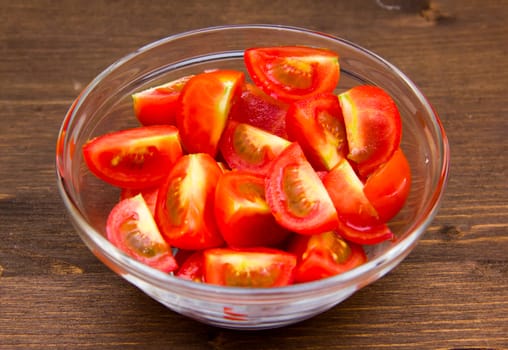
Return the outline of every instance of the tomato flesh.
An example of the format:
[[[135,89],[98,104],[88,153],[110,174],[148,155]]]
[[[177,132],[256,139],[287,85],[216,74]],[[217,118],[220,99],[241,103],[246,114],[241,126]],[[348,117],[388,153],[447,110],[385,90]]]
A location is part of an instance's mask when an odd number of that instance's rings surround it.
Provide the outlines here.
[[[307,282],[325,278],[345,272],[354,268],[364,263],[367,259],[362,247],[356,244],[347,242],[333,231],[329,231],[320,234],[304,236],[305,235],[295,235],[291,241],[289,251],[295,254],[298,258],[298,263],[295,272],[295,282]]]
[[[172,168],[164,184],[160,187],[156,206],[155,217],[162,234],[171,245],[178,248],[195,250],[219,246],[223,245],[223,240],[218,229],[214,216],[214,200],[216,184],[222,172],[214,159],[205,153],[183,155]]]
[[[286,115],[286,123],[288,136],[290,140],[297,141],[303,149],[304,153],[311,164],[318,170],[329,170],[337,164],[341,158],[345,158],[348,152],[346,134],[343,117],[337,96],[331,93],[324,93],[313,96],[309,98],[296,101],[291,104]]]
[[[204,250],[204,259],[205,281],[208,283],[226,286],[263,288],[266,287],[276,287],[288,285],[293,282],[293,273],[297,260],[295,255],[281,250],[265,248],[238,249],[224,248],[216,248]]]
[[[299,46],[281,46],[266,48],[252,48],[245,50],[244,60],[249,73],[254,83],[270,96],[286,102],[290,102],[322,92],[333,92],[338,82],[340,74],[340,68],[337,54],[329,50]]]
[[[289,231],[281,227],[275,220],[265,199],[265,180],[262,176],[242,171],[232,171],[222,175],[217,184],[215,198],[215,212],[218,225],[224,239],[229,246],[236,247],[273,246],[279,244],[289,235]]]
[[[277,222],[282,226],[292,231],[303,234],[312,234],[334,229],[337,221],[337,214],[332,201],[319,177],[305,157],[301,148],[298,143],[291,143],[272,163],[269,175],[266,181],[266,199]]]
[[[221,153],[229,166],[233,169],[243,170],[258,174],[266,175],[272,160],[276,158],[285,148],[289,146],[290,142],[282,138],[251,125],[230,120],[223,134],[220,146]]]
[[[113,208],[108,217],[106,228],[107,236],[108,240],[121,250],[135,259],[161,271],[168,272],[174,271],[178,266],[172,254],[170,247],[163,238],[154,220],[152,215],[141,194],[136,195],[136,196],[122,200]]]
[[[202,250],[198,250],[189,255],[182,263],[175,274],[177,277],[189,280],[196,282],[204,282],[204,256]],[[178,252],[177,257],[178,259]]]
[[[153,187],[163,182],[172,166],[182,155],[182,150],[179,139],[179,131],[173,126],[147,126],[114,132],[100,136],[89,141],[83,146],[84,159],[91,172],[103,180],[113,185],[124,188],[142,188]]]
[[[240,96],[244,80],[244,74],[238,71],[222,70],[215,70],[193,76],[185,85],[181,92],[179,100],[179,108],[176,119],[184,148],[190,153],[207,153],[213,157],[217,156],[218,145],[232,106]]]

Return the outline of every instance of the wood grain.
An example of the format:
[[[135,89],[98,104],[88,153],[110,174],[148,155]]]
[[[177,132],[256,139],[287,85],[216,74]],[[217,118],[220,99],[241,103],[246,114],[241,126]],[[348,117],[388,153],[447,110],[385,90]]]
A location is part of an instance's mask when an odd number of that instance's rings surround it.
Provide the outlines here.
[[[173,1],[81,0],[51,1],[0,1],[0,186],[0,349],[115,349],[159,348],[192,349],[508,349],[508,186],[506,181],[508,162],[508,109],[506,90],[508,83],[508,4],[498,0],[452,0],[403,2],[396,0],[320,1],[311,6],[308,1]],[[230,23],[273,23],[299,26],[334,34],[355,42],[383,56],[404,71],[422,89],[441,117],[451,145],[451,176],[441,210],[416,249],[393,272],[324,314],[292,326],[263,332],[238,332],[208,327],[169,311],[111,272],[90,253],[73,230],[56,191],[54,169],[54,147],[59,126],[70,103],[90,80],[115,60],[149,42],[185,30]]]

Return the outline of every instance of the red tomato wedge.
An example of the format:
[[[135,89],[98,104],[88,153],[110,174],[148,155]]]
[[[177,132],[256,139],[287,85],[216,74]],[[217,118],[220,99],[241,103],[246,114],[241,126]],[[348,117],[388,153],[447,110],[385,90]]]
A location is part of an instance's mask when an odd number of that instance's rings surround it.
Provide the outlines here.
[[[409,194],[411,182],[411,173],[409,164],[402,150],[399,148],[388,161],[375,170],[368,178],[366,182],[363,190],[366,196],[375,208],[381,220],[385,222],[394,217],[402,208]]]
[[[354,268],[366,262],[367,258],[361,246],[353,243],[348,243],[333,231],[329,231],[314,235],[294,235],[290,243],[289,252],[293,253],[299,258],[295,272],[295,282],[307,282],[325,278],[345,272]]]
[[[137,189],[133,189],[125,188],[121,190],[120,196],[120,200],[121,200],[133,197],[139,194],[141,194],[152,214],[156,213],[155,212],[155,208],[157,199],[158,191],[158,186],[153,188]]]
[[[275,220],[265,199],[265,177],[242,171],[232,171],[222,175],[217,184],[215,198],[215,212],[218,225],[224,239],[229,246],[236,247],[273,246],[280,243],[289,235],[289,231],[281,227]]]
[[[224,243],[216,223],[214,215],[214,200],[216,184],[222,172],[214,159],[205,153],[183,155],[175,164],[171,170],[164,184],[160,187],[156,206],[155,219],[160,228],[162,234],[172,246],[183,249],[196,250],[220,246]]]
[[[180,94],[180,92],[185,84],[192,76],[189,75],[161,85],[138,92],[132,95],[134,112],[136,117],[142,125],[161,125],[165,124],[172,125],[176,125],[176,114],[178,106],[177,102]]]
[[[168,273],[177,269],[177,264],[172,254],[170,247],[162,237],[150,211],[141,194],[136,196],[122,200],[113,208],[108,217],[106,228],[107,236],[108,240],[121,250],[135,259],[152,267]]]
[[[223,157],[231,169],[245,170],[257,174],[266,175],[272,160],[278,156],[291,143],[287,140],[251,125],[230,120],[225,128],[220,144],[220,150]]]
[[[218,145],[232,106],[240,96],[242,87],[244,83],[244,72],[229,70],[216,70],[195,75],[186,83],[181,92],[179,100],[179,108],[176,120],[184,148],[190,153],[206,153],[215,158],[218,150]]]
[[[331,198],[337,212],[339,219],[343,222],[351,226],[360,227],[369,227],[377,225],[381,223],[378,213],[363,191],[364,185],[357,175],[347,159],[341,159],[337,165],[324,176],[323,183]]]
[[[257,48],[247,49],[244,54],[244,60],[249,73],[254,83],[269,95],[282,101],[289,102],[324,92],[333,92],[339,80],[340,70],[338,54],[330,50],[299,46],[281,46],[279,47]]]
[[[278,100],[266,94],[258,87],[250,83],[246,83],[243,88],[241,95],[237,103],[233,106],[230,114],[230,118],[239,122],[248,124],[265,130],[278,136],[285,138],[287,137],[286,128],[286,113],[288,108],[288,104]]]
[[[360,175],[366,177],[380,165],[388,160],[399,146],[401,139],[401,118],[397,107],[394,101],[385,91],[378,87],[366,85],[354,87],[338,96],[344,118],[346,128],[349,150],[348,158],[357,163]]]
[[[163,182],[172,166],[182,155],[182,149],[180,144],[178,130],[173,126],[147,126],[124,130],[102,135],[87,142],[83,147],[84,160],[91,172],[101,179],[113,185],[124,188],[142,188],[153,187]]]
[[[204,261],[205,281],[208,283],[226,286],[263,288],[264,287],[276,287],[288,285],[293,281],[293,273],[297,260],[295,255],[280,250],[265,248],[254,248],[238,250],[229,248],[218,248],[214,249],[209,249],[204,251]]]
[[[337,224],[337,214],[332,201],[320,178],[305,157],[299,144],[295,142],[285,149],[272,163],[266,183],[265,196],[275,218],[280,225],[292,231],[303,234],[314,234],[334,229]]]
[[[347,241],[362,245],[371,245],[394,239],[394,234],[386,224],[380,224],[375,226],[369,227],[364,227],[358,228],[352,227],[339,221],[337,229],[337,233]]]
[[[204,282],[204,258],[202,250],[198,250],[193,253],[186,258],[180,266],[175,274],[178,277],[196,282]],[[178,252],[177,257],[178,259]]]
[[[309,98],[296,101],[291,104],[286,115],[286,126],[289,139],[298,142],[302,148],[309,162],[318,170],[329,170],[337,164],[341,158],[345,158],[348,152],[345,126],[339,102],[337,96],[331,93],[325,93],[312,96]]]

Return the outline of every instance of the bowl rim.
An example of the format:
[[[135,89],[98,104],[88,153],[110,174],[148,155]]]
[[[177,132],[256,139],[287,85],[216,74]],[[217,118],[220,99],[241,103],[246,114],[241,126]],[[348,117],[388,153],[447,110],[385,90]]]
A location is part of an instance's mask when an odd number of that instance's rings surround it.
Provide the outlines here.
[[[150,50],[178,39],[205,33],[228,30],[245,30],[254,29],[287,31],[303,33],[308,35],[327,38],[360,52],[381,63],[403,80],[421,102],[428,114],[432,117],[434,132],[438,134],[442,141],[438,146],[441,160],[439,180],[428,203],[408,231],[407,236],[400,240],[382,254],[354,269],[325,279],[279,287],[261,288],[229,287],[195,282],[179,278],[150,267],[132,258],[116,247],[105,237],[94,229],[86,220],[67,192],[64,178],[60,171],[58,150],[56,157],[56,167],[57,187],[66,208],[70,213],[75,225],[79,225],[86,234],[87,239],[79,234],[88,247],[92,248],[88,239],[107,253],[108,258],[112,258],[131,274],[164,290],[175,288],[198,293],[236,296],[242,296],[250,298],[273,296],[284,296],[312,292],[318,289],[332,288],[342,284],[346,285],[360,281],[367,272],[381,271],[394,260],[400,259],[407,255],[433,220],[441,204],[449,174],[450,153],[448,140],[441,121],[435,110],[417,86],[398,68],[372,51],[341,37],[301,27],[272,24],[233,24],[227,25],[213,26],[190,30],[164,37],[142,46],[112,63],[96,76],[82,91],[70,107],[63,121],[58,134],[59,139],[65,133],[67,126],[74,118],[82,103],[93,90],[107,75],[133,58]],[[66,146],[68,133],[63,139]]]

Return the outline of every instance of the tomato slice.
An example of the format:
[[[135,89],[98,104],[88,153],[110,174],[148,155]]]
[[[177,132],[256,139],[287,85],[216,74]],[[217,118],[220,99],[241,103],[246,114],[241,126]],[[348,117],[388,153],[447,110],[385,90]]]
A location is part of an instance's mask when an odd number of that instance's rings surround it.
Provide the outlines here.
[[[354,87],[338,96],[344,118],[346,128],[349,150],[348,158],[357,163],[360,175],[366,177],[380,165],[388,160],[399,146],[401,139],[401,119],[397,106],[389,94],[379,87],[366,85]]]
[[[288,146],[273,162],[265,186],[266,199],[277,222],[282,226],[292,231],[303,234],[313,234],[335,229],[337,222],[337,214],[332,201],[320,178],[306,159],[300,146],[296,142]]]
[[[370,245],[377,244],[389,240],[393,240],[395,236],[388,226],[384,223],[369,227],[353,227],[339,221],[337,228],[337,233],[342,237],[349,242],[356,243],[362,245]]]
[[[165,124],[172,125],[176,125],[176,114],[178,106],[177,102],[181,91],[183,87],[192,76],[193,75],[189,75],[164,84],[143,90],[132,95],[134,112],[136,117],[142,125],[161,125]]]
[[[289,146],[290,142],[280,137],[248,124],[238,122],[230,120],[227,125],[220,143],[220,150],[222,155],[229,166],[233,169],[245,170],[253,173],[266,175],[272,160],[276,158],[285,148]]]
[[[152,214],[154,215],[158,192],[159,188],[157,186],[152,188],[138,189],[133,189],[125,188],[121,190],[120,196],[120,200],[121,200],[133,197],[139,194],[141,194]]]
[[[329,170],[337,164],[341,158],[345,158],[348,152],[345,126],[339,102],[337,96],[331,93],[323,93],[304,99],[296,101],[291,104],[286,115],[286,126],[289,139],[298,142],[302,148],[308,160],[316,169],[323,170]]]
[[[360,227],[368,227],[377,225],[381,223],[380,217],[376,210],[363,191],[364,185],[357,175],[347,159],[341,159],[337,165],[324,176],[323,181],[324,185],[330,196],[337,211],[338,216],[341,221],[351,226]]]
[[[130,256],[143,263],[165,272],[169,272],[173,271],[177,268],[177,264],[172,254],[170,247],[163,238],[154,220],[152,215],[141,194],[136,195],[136,196],[122,200],[113,208],[108,217],[106,227],[107,237],[110,242]]]
[[[240,98],[232,108],[230,114],[230,118],[239,122],[248,124],[265,130],[271,133],[284,138],[287,138],[286,127],[286,113],[288,108],[288,104],[278,100],[268,95],[255,85],[250,83],[245,83]]]
[[[208,283],[226,286],[243,287],[276,287],[288,285],[293,282],[293,273],[297,260],[295,255],[281,250],[266,248],[254,248],[238,250],[229,248],[216,248],[204,250],[204,261],[205,281]]]
[[[254,83],[270,96],[283,101],[289,102],[308,97],[311,95],[323,92],[333,92],[339,80],[340,70],[338,54],[329,50],[300,46],[281,46],[279,47],[251,48],[246,50],[244,54],[244,60],[249,73]]]
[[[160,228],[162,234],[171,245],[178,248],[194,250],[220,246],[224,243],[214,217],[214,200],[216,185],[222,171],[212,157],[205,153],[183,155],[175,164],[169,173],[167,179],[160,188],[157,200],[155,215],[156,221]]]
[[[178,277],[196,282],[204,282],[204,256],[202,250],[198,250],[189,255],[183,262],[180,266],[175,274]],[[179,254],[177,253],[177,259]]]
[[[288,251],[293,253],[299,258],[295,272],[295,282],[307,282],[321,279],[342,273],[352,269],[366,262],[367,258],[363,249],[361,246],[353,243],[348,243],[333,231],[329,231],[314,235],[293,235]]]
[[[394,217],[402,208],[409,194],[411,182],[411,173],[409,164],[402,150],[399,148],[388,161],[375,170],[367,179],[363,190],[366,196],[375,208],[381,220],[385,222]]]
[[[153,187],[163,182],[175,161],[182,156],[182,149],[180,144],[178,130],[173,126],[149,126],[119,131],[103,135],[88,141],[83,147],[84,160],[92,173],[103,180],[113,185],[124,188],[144,188]]]
[[[273,246],[280,243],[289,235],[289,231],[281,227],[275,220],[265,199],[265,178],[262,176],[242,171],[232,171],[222,175],[217,184],[215,198],[215,212],[218,225],[224,239],[229,246],[236,247]]]
[[[215,70],[196,75],[187,82],[181,92],[179,100],[179,108],[176,119],[184,148],[190,153],[207,153],[213,157],[217,154],[219,141],[226,124],[231,107],[239,97],[244,83],[244,72],[230,70]]]

